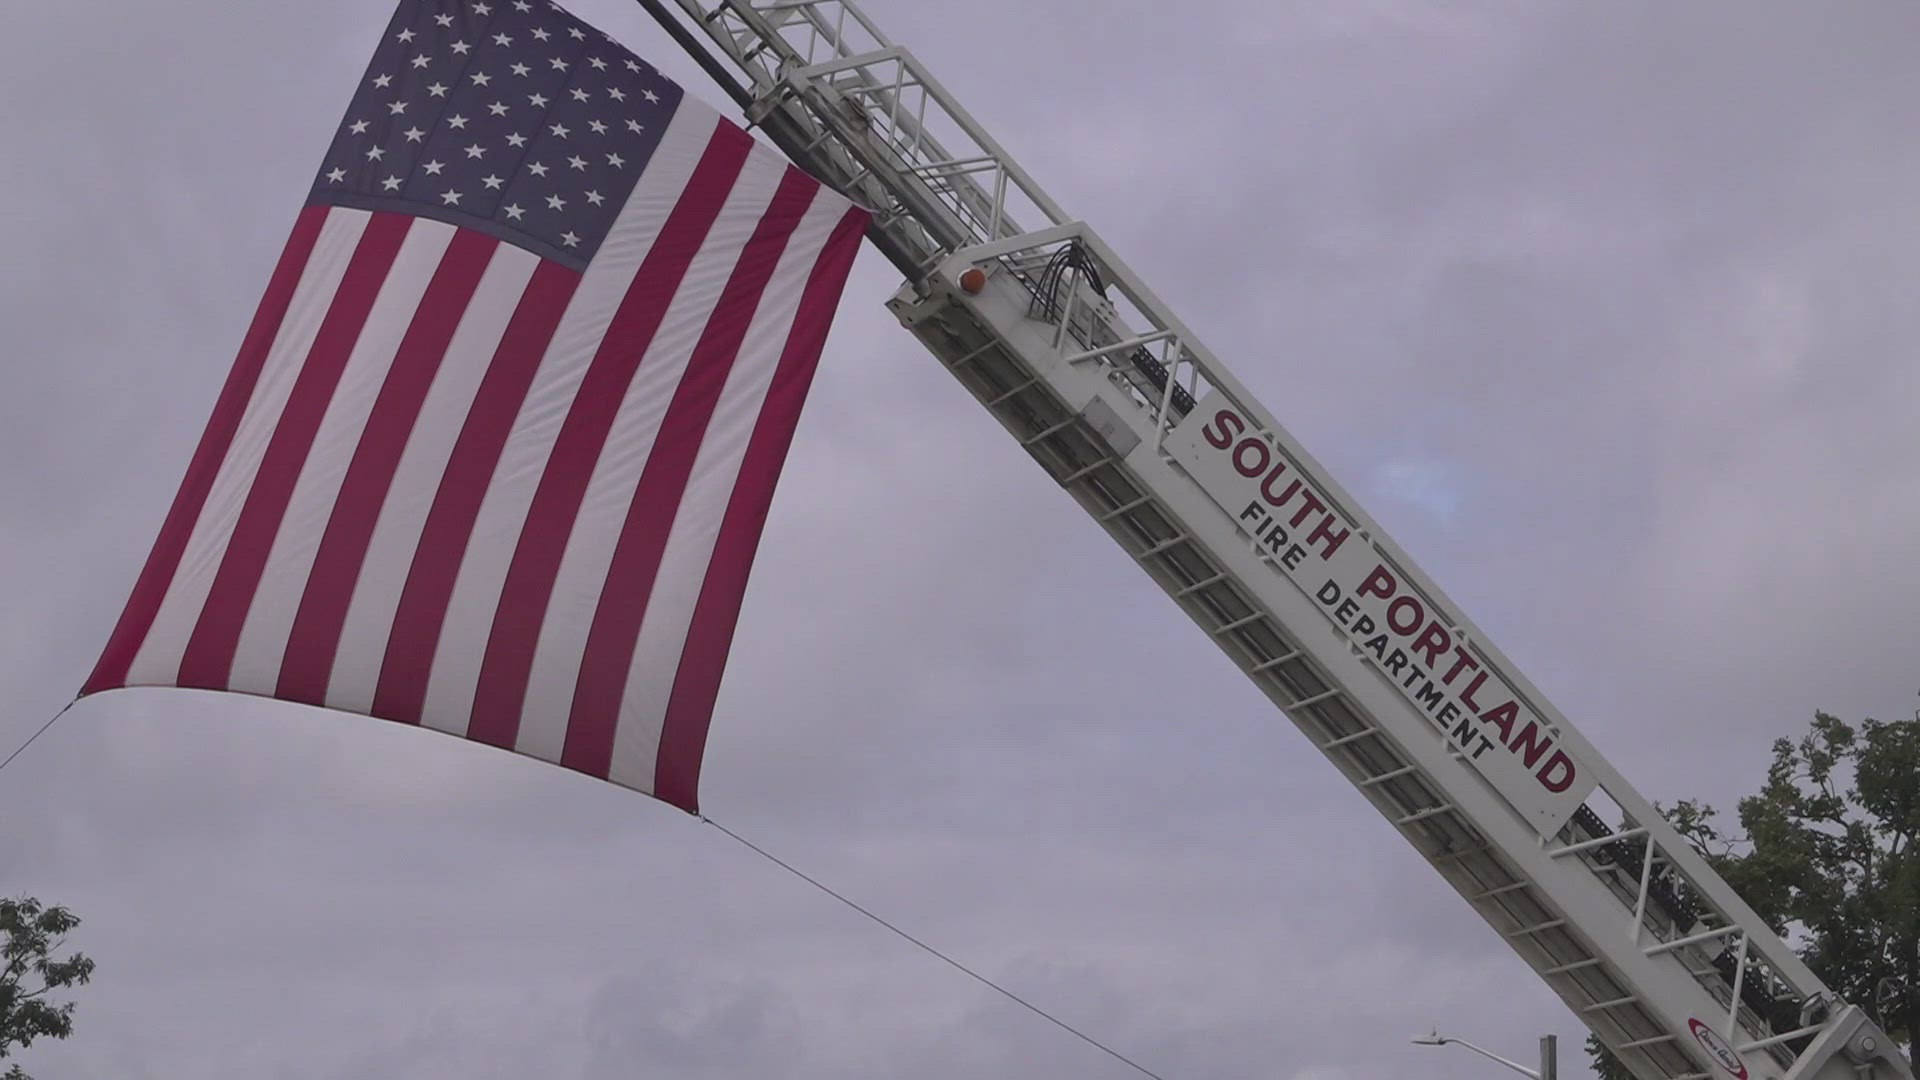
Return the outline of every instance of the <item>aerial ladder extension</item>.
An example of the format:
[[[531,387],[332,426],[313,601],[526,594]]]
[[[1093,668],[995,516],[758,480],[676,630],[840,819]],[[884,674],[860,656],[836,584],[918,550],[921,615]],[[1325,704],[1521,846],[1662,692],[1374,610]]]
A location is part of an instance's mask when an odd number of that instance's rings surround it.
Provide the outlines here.
[[[1090,226],[1069,217],[906,50],[890,41],[852,0],[672,0],[736,71],[749,118],[813,173],[877,211],[870,239],[908,278],[888,307],[1215,642],[1641,1080],[1912,1080],[1911,1065],[1870,1015],[1835,996],[1705,862],[1415,566]],[[694,39],[656,0],[642,0],[687,44]]]

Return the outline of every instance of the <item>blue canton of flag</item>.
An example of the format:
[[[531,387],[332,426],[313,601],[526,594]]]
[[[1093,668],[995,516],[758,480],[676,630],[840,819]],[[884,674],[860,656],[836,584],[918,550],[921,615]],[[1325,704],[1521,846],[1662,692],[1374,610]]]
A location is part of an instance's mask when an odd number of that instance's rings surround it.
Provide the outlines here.
[[[407,0],[398,7],[327,154],[309,202],[410,213],[478,230],[582,270],[603,241],[681,100],[683,90],[605,35],[546,0]]]

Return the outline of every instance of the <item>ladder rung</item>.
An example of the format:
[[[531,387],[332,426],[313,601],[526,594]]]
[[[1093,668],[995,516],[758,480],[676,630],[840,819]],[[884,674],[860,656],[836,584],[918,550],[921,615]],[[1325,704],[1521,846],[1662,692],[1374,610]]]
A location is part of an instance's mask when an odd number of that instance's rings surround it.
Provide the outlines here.
[[[1636,1003],[1640,1000],[1636,995],[1628,995],[1623,997],[1582,1007],[1579,1011],[1583,1013],[1599,1012]]]
[[[1264,612],[1257,611],[1244,617],[1222,625],[1211,631],[1214,636],[1218,636],[1251,624],[1267,617]]]
[[[1394,820],[1394,825],[1402,826],[1414,823],[1447,813],[1451,812],[1456,808],[1451,804],[1442,804],[1427,808]]]
[[[1295,649],[1283,654],[1261,662],[1250,669],[1251,673],[1257,674],[1297,659],[1303,654],[1303,650]]]
[[[1618,841],[1636,838],[1647,833],[1643,827],[1630,830],[1561,847],[1548,852],[1551,856],[1557,858],[1605,846]]]
[[[1539,970],[1537,973],[1542,976],[1556,975],[1599,965],[1603,962],[1600,958],[1596,957],[1561,965],[1551,968]]]
[[[1648,947],[1643,950],[1646,955],[1653,956],[1676,950],[1689,945],[1711,940],[1742,931],[1738,923],[1728,925]]]
[[[1671,1034],[1660,1035],[1612,1046],[1612,1050],[1628,1050],[1675,1040],[1675,1037]]]
[[[986,406],[990,408],[994,407],[1038,384],[1041,380],[1036,376],[1027,380],[996,396],[985,402]]]
[[[1399,777],[1411,774],[1417,771],[1417,766],[1409,764],[1398,769],[1370,777],[1357,782],[1357,787],[1366,788],[1378,785]]]
[[[1060,478],[1058,482],[1063,485],[1070,484],[1099,469],[1115,463],[1115,459],[1110,457],[1103,457],[1091,464]]]
[[[1072,426],[1078,418],[1077,416],[1070,416],[1058,423],[1044,429],[1032,436],[1021,441],[1022,447],[1030,447]]]
[[[1365,728],[1359,731],[1345,735],[1318,745],[1324,751],[1331,750],[1368,737],[1380,735],[1380,728]]]
[[[1137,499],[1107,511],[1097,516],[1095,520],[1105,523],[1150,503],[1152,500],[1150,495],[1144,495]]]
[[[972,362],[996,346],[996,341],[991,340],[975,349],[970,351],[949,364],[944,365],[950,370],[957,370],[962,366]]]
[[[1516,881],[1472,894],[1467,899],[1471,902],[1490,898],[1530,887],[1530,883],[1526,881]]]
[[[1175,599],[1183,598],[1193,593],[1209,587],[1226,579],[1227,575],[1223,573],[1218,573],[1210,577],[1181,588],[1172,594]]]
[[[1134,554],[1135,559],[1144,559],[1158,554],[1171,548],[1187,542],[1191,538],[1184,534],[1177,534]]]
[[[1287,710],[1295,710],[1311,706],[1341,695],[1345,692],[1337,687],[1326,691],[1290,702],[1282,707]]]
[[[1567,921],[1563,918],[1558,918],[1508,932],[1504,936],[1508,938],[1515,938],[1528,936],[1565,925]]]

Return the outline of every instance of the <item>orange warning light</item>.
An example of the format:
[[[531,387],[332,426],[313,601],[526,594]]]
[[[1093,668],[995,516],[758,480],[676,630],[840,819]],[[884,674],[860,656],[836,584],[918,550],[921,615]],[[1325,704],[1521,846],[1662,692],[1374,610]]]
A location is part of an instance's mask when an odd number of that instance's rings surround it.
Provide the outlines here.
[[[986,280],[986,275],[983,270],[978,267],[970,267],[962,272],[958,278],[958,284],[963,291],[971,295],[979,294],[984,287]]]

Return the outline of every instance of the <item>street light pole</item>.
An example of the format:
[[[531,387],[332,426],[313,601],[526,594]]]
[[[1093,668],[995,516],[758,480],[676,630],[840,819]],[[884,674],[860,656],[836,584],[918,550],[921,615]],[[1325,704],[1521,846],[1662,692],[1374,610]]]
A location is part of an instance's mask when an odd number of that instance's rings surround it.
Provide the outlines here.
[[[1415,1044],[1437,1046],[1451,1044],[1459,1045],[1483,1056],[1534,1080],[1557,1080],[1557,1036],[1549,1034],[1540,1038],[1540,1067],[1536,1070],[1525,1066],[1461,1039],[1440,1035],[1435,1032],[1426,1037],[1412,1040]]]

